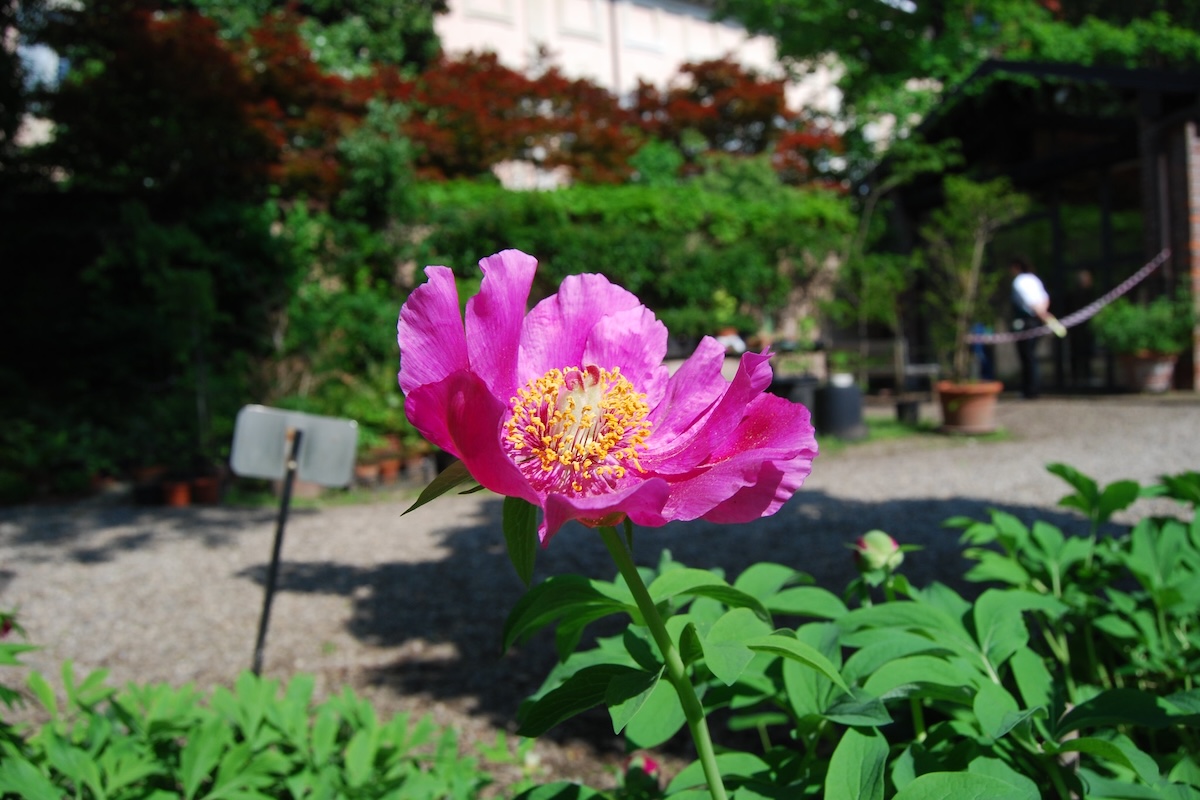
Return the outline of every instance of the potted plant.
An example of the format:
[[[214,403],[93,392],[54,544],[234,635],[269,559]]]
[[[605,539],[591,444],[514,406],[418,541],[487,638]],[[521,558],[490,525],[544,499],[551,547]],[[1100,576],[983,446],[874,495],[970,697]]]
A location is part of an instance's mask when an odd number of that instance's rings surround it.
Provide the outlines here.
[[[995,428],[994,415],[996,399],[1004,386],[998,381],[982,381],[973,373],[967,337],[973,322],[991,315],[987,305],[1001,284],[1003,273],[983,270],[986,249],[998,230],[1025,214],[1030,204],[1029,197],[1014,190],[1004,177],[981,183],[959,175],[944,178],[944,205],[933,213],[921,230],[930,263],[928,300],[935,312],[931,317],[931,333],[950,378],[935,384],[942,411],[944,431],[972,434],[991,432]]]
[[[1171,387],[1173,373],[1178,357],[1192,342],[1195,319],[1194,305],[1185,289],[1174,296],[1163,295],[1146,304],[1138,304],[1127,298],[1120,298],[1102,310],[1092,321],[1096,342],[1117,356],[1123,384],[1138,391],[1165,392]]]

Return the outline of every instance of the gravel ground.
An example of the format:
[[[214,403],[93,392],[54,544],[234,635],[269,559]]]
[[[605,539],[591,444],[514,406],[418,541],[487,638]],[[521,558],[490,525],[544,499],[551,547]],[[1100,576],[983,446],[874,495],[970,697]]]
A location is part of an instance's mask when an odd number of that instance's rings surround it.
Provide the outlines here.
[[[518,701],[537,686],[553,661],[546,636],[504,655],[497,647],[502,621],[523,590],[503,552],[498,498],[483,493],[448,497],[401,518],[409,498],[400,493],[365,505],[293,511],[287,528],[281,574],[268,637],[264,673],[282,678],[301,670],[316,674],[321,691],[334,691],[346,683],[370,697],[382,712],[426,711],[470,740],[493,738],[496,730],[511,730]],[[1072,518],[1054,507],[1066,486],[1043,470],[1046,463],[1064,461],[1104,482],[1125,478],[1147,481],[1163,473],[1200,468],[1200,401],[1192,397],[1002,400],[997,416],[1010,437],[999,441],[929,437],[863,444],[821,457],[804,489],[775,517],[736,528],[689,522],[639,534],[638,561],[654,564],[663,546],[689,566],[724,568],[731,576],[758,560],[792,564],[838,592],[852,575],[846,543],[876,526],[925,549],[909,555],[905,572],[919,585],[935,578],[951,581],[964,570],[954,536],[938,524],[955,513],[982,516],[990,506],[1071,526]],[[28,665],[55,676],[62,659],[72,659],[81,669],[108,668],[115,684],[133,680],[227,685],[250,664],[274,529],[274,510],[220,507],[164,509],[91,501],[74,504],[0,509],[0,607],[17,607],[30,640],[44,648],[25,657]],[[591,717],[538,741],[545,778],[576,777],[605,786],[606,772],[620,756],[604,717]],[[608,578],[615,572],[597,537],[580,527],[567,527],[539,557],[538,578],[570,571]],[[1140,500],[1122,522],[1162,509]],[[8,667],[0,679],[10,684],[21,679]]]

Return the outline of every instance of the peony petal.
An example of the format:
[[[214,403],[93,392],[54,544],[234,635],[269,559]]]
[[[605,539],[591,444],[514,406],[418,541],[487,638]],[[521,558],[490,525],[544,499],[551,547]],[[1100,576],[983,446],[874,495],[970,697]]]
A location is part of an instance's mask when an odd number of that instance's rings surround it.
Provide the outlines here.
[[[741,421],[748,405],[770,384],[771,376],[768,353],[744,353],[741,359],[737,373],[720,398],[707,413],[696,420],[690,428],[673,437],[655,434],[651,437],[647,454],[641,459],[644,466],[652,472],[678,474],[687,472],[706,460],[717,446],[731,435],[734,429]]]
[[[472,370],[481,376],[496,397],[508,398],[515,394],[517,362],[521,328],[525,315],[529,292],[537,264],[536,259],[518,250],[507,250],[479,261],[484,276],[480,292],[468,301],[466,311],[466,342]]]
[[[411,422],[423,436],[462,460],[472,477],[488,489],[502,495],[520,497],[532,503],[539,503],[538,497],[513,462],[501,448],[501,427],[508,412],[507,405],[494,396],[480,378],[469,371],[462,370],[452,374],[440,382],[419,387],[405,398],[405,408]]]
[[[710,337],[704,337],[694,352],[677,370],[671,377],[663,398],[652,411],[650,418],[654,432],[654,439],[660,442],[671,441],[698,425],[730,385],[721,372],[725,356],[725,348]]]
[[[712,459],[689,474],[672,481],[672,496],[663,512],[671,519],[711,518],[713,513],[746,514],[752,508],[772,508],[771,514],[800,486],[809,473],[818,450],[807,408],[772,395],[762,395],[748,407],[746,416],[731,435],[715,447]],[[738,520],[744,521],[765,515],[761,513]]]
[[[669,375],[662,362],[666,351],[667,329],[648,308],[639,306],[602,317],[593,328],[586,342],[581,364],[593,364],[606,369],[617,367],[638,391],[646,395],[651,408],[658,404],[664,392]]]
[[[600,519],[612,514],[625,513],[636,524],[651,526],[662,526],[667,520],[662,514],[663,507],[669,496],[669,488],[665,480],[655,478],[634,484],[621,490],[608,494],[583,497],[569,497],[558,494],[548,495],[544,501],[545,514],[539,533],[542,545],[547,546],[552,536],[569,520],[591,520]]]
[[[594,327],[605,316],[642,306],[634,294],[612,284],[601,274],[570,275],[562,281],[559,292],[538,303],[526,318],[522,333],[518,371],[519,383],[542,376],[551,369],[582,365],[586,345]],[[665,355],[665,339],[662,350]]]
[[[400,350],[400,370],[398,378],[401,390],[407,394],[416,387],[440,381],[453,372],[467,367],[468,361],[466,339],[459,307],[458,295],[452,272],[446,267],[432,266],[426,268],[427,282],[414,289],[400,311],[397,327],[397,339]]]

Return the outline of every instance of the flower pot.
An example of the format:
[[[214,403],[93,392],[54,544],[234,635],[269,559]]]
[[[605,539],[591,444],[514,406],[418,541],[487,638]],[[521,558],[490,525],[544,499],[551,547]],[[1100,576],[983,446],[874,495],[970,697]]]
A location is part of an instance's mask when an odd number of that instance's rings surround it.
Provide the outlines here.
[[[191,501],[191,485],[188,481],[169,480],[162,482],[162,491],[163,501],[165,505],[173,507],[185,507],[190,505]]]
[[[219,503],[220,497],[220,484],[218,478],[211,476],[200,476],[192,479],[190,489],[192,502],[199,504],[212,505]]]
[[[950,381],[939,381],[935,386],[942,412],[942,432],[977,435],[995,431],[995,410],[997,399],[1004,387],[1000,381],[985,381],[969,383],[958,383]]]
[[[394,483],[398,480],[401,468],[401,460],[398,456],[383,458],[378,463],[378,475],[380,483],[385,485]]]
[[[897,421],[904,425],[914,427],[918,425],[920,420],[920,401],[913,399],[897,399],[895,403]]]
[[[818,433],[829,434],[842,439],[856,440],[866,436],[867,430],[863,420],[862,395],[857,385],[852,383],[848,386],[839,386],[831,384],[819,387],[816,391],[815,428]]]
[[[1161,393],[1168,391],[1172,386],[1173,375],[1178,356],[1174,354],[1140,352],[1119,355],[1118,362],[1121,383],[1126,387],[1140,392]]]
[[[380,474],[380,467],[378,463],[358,463],[354,469],[356,481],[359,485],[374,486],[378,483]]]

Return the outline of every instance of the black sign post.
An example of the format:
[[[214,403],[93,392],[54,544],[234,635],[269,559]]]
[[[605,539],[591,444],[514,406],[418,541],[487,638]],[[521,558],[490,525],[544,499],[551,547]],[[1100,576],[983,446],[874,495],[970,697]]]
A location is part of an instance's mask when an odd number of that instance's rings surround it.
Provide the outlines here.
[[[303,437],[303,430],[289,429],[286,436],[290,439],[290,446],[281,496],[281,500],[274,539],[271,559],[267,574],[263,604],[254,651],[252,670],[255,675],[260,675],[265,642],[273,596],[276,589],[283,537],[293,489]]]
[[[252,670],[256,675],[261,673],[265,643],[273,597],[277,586],[284,532],[296,478],[331,487],[348,485],[351,481],[357,446],[357,425],[354,421],[288,411],[253,405],[244,407],[238,414],[231,456],[231,467],[235,473],[242,476],[282,481],[281,499],[271,557],[266,578],[263,606],[254,649]]]

